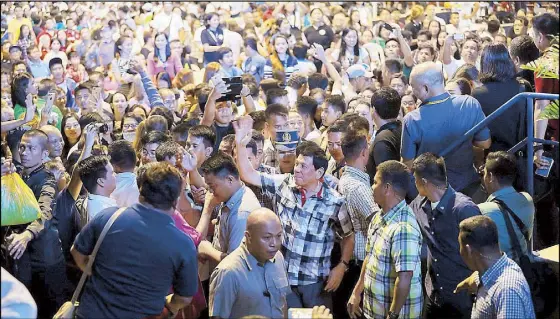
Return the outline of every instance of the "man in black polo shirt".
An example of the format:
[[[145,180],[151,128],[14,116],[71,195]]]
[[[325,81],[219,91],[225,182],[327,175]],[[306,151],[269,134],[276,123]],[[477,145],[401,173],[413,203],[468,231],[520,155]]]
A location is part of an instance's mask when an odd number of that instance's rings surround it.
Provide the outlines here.
[[[401,106],[401,98],[396,90],[388,87],[384,87],[373,93],[371,100],[372,118],[377,129],[373,142],[371,143],[368,163],[366,168],[372,184],[376,172],[377,166],[386,161],[391,160],[400,160],[402,125],[397,119]],[[407,193],[407,203],[415,198],[418,193],[412,184]]]
[[[27,186],[32,190],[41,210],[41,217],[29,224],[8,227],[3,229],[3,237],[7,234],[5,245],[10,256],[6,262],[13,262],[13,267],[8,267],[9,271],[28,288],[37,304],[39,318],[52,317],[66,299],[67,281],[65,269],[65,263],[59,238],[52,217],[52,206],[57,189],[55,177],[45,169],[42,160],[48,157],[48,136],[40,130],[33,129],[24,133],[21,139],[19,150],[21,165],[18,170]]]

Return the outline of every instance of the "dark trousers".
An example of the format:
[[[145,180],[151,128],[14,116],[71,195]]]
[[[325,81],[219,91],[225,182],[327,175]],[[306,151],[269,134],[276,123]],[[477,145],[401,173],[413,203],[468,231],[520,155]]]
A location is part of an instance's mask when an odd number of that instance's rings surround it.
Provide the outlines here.
[[[337,290],[333,294],[333,314],[334,318],[341,319],[346,319],[350,317],[347,311],[347,303],[351,295],[353,290],[359,279],[362,265],[362,261],[355,262],[353,259],[350,263],[348,271],[346,272],[340,285]]]
[[[428,319],[436,318],[441,319],[471,319],[471,308],[459,308],[451,304],[447,303],[439,306],[433,303],[429,298],[425,298],[423,313],[423,318]]]
[[[38,314],[38,318],[52,318],[65,301],[69,301],[69,286],[66,274],[66,266],[64,261],[53,265],[31,265],[29,253],[26,251],[19,260],[14,260],[12,269],[10,270],[13,275],[27,287],[37,305]]]

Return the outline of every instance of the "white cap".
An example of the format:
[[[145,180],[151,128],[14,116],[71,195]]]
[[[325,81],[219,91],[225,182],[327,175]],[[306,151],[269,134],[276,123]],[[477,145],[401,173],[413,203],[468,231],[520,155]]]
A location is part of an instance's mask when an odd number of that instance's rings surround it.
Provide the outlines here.
[[[145,3],[142,7],[143,10],[149,12],[151,12],[153,9],[153,5],[150,3]]]

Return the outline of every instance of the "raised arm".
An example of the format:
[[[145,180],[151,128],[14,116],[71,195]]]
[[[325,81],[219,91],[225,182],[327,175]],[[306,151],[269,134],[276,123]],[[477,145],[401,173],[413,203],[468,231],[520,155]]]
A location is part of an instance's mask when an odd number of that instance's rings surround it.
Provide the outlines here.
[[[403,54],[404,60],[404,64],[405,62],[406,66],[411,67],[414,65],[414,61],[412,53],[410,47],[402,35],[402,32],[400,28],[397,24],[393,25],[400,47],[401,51]]]
[[[36,106],[32,103],[32,94],[28,94],[26,98],[26,111],[25,115],[23,119],[17,119],[15,120],[2,122],[1,129],[1,133],[9,132],[10,131],[14,129],[32,121],[35,115]]]
[[[236,157],[237,165],[239,169],[240,176],[243,181],[249,184],[257,186],[262,186],[260,173],[253,168],[248,158],[248,152],[246,147],[251,138],[251,133],[253,121],[251,117],[247,115],[240,118],[236,121],[233,124],[235,131],[235,139],[237,156]]]
[[[445,41],[442,54],[441,55],[441,62],[446,65],[450,64],[452,61],[451,46],[453,42],[453,35],[448,35]],[[453,75],[449,75],[447,76],[451,76]]]
[[[164,106],[163,100],[160,95],[155,86],[151,80],[149,75],[143,67],[137,60],[134,59],[130,61],[130,68],[140,74],[142,83],[149,100],[150,106],[152,108],[159,106]]]
[[[216,100],[223,96],[227,89],[227,87],[219,74],[216,74],[211,80],[211,86],[213,86],[212,90],[209,95],[208,100],[205,106],[203,117],[201,121],[201,125],[204,125],[210,127],[213,125],[216,111]]]

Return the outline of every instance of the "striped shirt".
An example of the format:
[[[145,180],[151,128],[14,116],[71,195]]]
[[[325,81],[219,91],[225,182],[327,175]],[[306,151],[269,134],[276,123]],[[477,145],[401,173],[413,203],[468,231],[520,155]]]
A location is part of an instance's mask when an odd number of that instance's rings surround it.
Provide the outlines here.
[[[352,222],[355,233],[354,258],[361,261],[365,260],[366,250],[367,232],[369,223],[373,217],[380,209],[373,199],[373,193],[370,184],[370,179],[368,174],[353,167],[347,165],[345,170],[340,180],[338,188],[341,194],[346,199],[347,207]]]
[[[420,255],[421,251],[422,237],[416,218],[404,200],[384,214],[376,214],[369,227],[366,247],[367,259],[364,287],[363,311],[366,318],[387,318],[393,298],[396,280],[399,272],[406,271],[413,271],[410,290],[405,302],[399,314],[399,318],[420,318],[423,304]]]
[[[294,56],[288,55],[287,59],[283,61],[281,61],[283,65],[286,83],[290,77],[292,73],[297,72],[299,71],[297,59]],[[273,67],[272,62],[269,57],[266,62],[264,69],[264,77],[265,79],[274,77],[273,76]]]
[[[479,287],[477,293],[476,300],[473,307],[471,318],[483,319],[488,318],[536,318],[535,314],[529,286],[519,266],[504,253],[502,257],[483,274],[479,279]]]
[[[273,198],[275,205],[275,211],[281,221],[284,231],[282,249],[287,269],[289,285],[302,286],[316,283],[327,278],[330,272],[330,257],[337,233],[345,237],[352,234],[352,224],[343,198],[325,182],[319,194],[308,196],[303,204],[300,190],[295,184],[294,174],[279,174],[273,175],[260,173],[263,192],[267,196]]]

